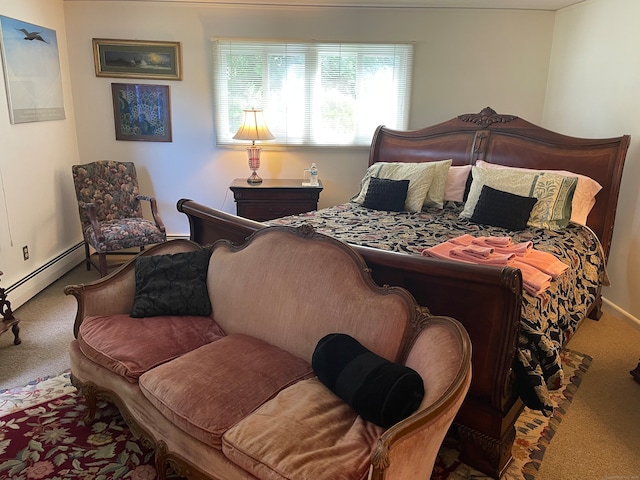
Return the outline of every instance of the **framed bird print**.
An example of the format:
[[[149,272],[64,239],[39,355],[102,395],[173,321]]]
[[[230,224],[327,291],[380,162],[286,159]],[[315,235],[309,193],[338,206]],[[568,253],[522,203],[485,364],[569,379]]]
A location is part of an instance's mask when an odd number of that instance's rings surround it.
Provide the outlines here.
[[[93,45],[95,72],[97,77],[114,77],[148,79],[177,80],[182,80],[181,61],[181,47],[179,42],[151,41],[123,40],[114,40],[93,38]]]
[[[10,119],[12,124],[65,119],[62,85],[56,31],[4,16],[0,16],[0,47],[3,65]]]

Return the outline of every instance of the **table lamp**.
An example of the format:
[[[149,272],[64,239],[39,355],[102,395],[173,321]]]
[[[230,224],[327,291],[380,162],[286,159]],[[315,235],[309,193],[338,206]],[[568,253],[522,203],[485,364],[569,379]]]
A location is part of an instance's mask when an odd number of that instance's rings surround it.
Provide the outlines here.
[[[247,179],[247,183],[252,184],[259,184],[263,181],[256,173],[260,166],[260,156],[261,148],[255,145],[255,140],[270,140],[275,138],[267,127],[264,121],[262,110],[256,109],[249,109],[244,111],[243,121],[233,139],[242,140],[252,140],[252,145],[247,147],[248,161],[249,167],[252,171],[251,176]]]

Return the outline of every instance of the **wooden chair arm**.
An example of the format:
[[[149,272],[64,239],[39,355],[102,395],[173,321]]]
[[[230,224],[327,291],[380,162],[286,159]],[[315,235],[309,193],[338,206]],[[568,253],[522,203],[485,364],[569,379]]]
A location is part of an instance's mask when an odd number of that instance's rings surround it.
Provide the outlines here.
[[[74,324],[74,335],[76,339],[82,321],[88,316],[126,314],[131,311],[135,294],[135,259],[140,256],[145,256],[177,253],[182,252],[195,251],[201,248],[197,243],[184,239],[176,239],[152,246],[134,257],[109,275],[90,283],[65,286],[64,293],[75,297],[78,303],[78,308]]]
[[[158,211],[156,197],[152,197],[143,195],[138,195],[136,198],[140,200],[150,201],[151,212],[155,223],[158,228],[164,233],[166,233],[166,229],[160,216]]]
[[[104,241],[104,236],[101,229],[99,221],[97,219],[95,209],[95,204],[93,203],[79,202],[80,207],[86,210],[89,219],[98,241]]]

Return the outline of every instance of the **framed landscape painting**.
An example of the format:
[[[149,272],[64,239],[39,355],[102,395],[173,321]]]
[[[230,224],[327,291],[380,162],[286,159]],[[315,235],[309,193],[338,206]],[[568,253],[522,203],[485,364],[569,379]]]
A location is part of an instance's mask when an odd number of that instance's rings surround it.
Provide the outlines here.
[[[172,142],[172,137],[170,111],[170,98],[169,87],[165,85],[148,85],[111,83],[112,92],[116,140],[159,142]]]
[[[56,32],[57,31],[0,15],[0,44],[9,110],[10,122],[14,124],[65,119],[62,84]]]
[[[182,80],[181,59],[181,47],[179,42],[116,40],[93,38],[93,44],[94,60],[96,77],[114,77],[148,79],[177,80]]]

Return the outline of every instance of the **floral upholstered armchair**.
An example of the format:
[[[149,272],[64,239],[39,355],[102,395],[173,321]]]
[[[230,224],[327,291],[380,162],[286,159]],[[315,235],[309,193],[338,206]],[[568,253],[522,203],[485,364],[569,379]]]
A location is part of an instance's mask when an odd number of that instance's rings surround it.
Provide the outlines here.
[[[86,261],[88,271],[93,264],[103,277],[108,273],[107,254],[138,247],[142,250],[147,245],[160,243],[166,240],[165,228],[159,215],[155,198],[140,195],[135,165],[131,162],[105,161],[98,161],[87,164],[71,166],[85,245]],[[149,201],[154,222],[145,220],[142,213],[142,200]],[[94,249],[98,257],[98,265],[92,261],[90,246]]]

